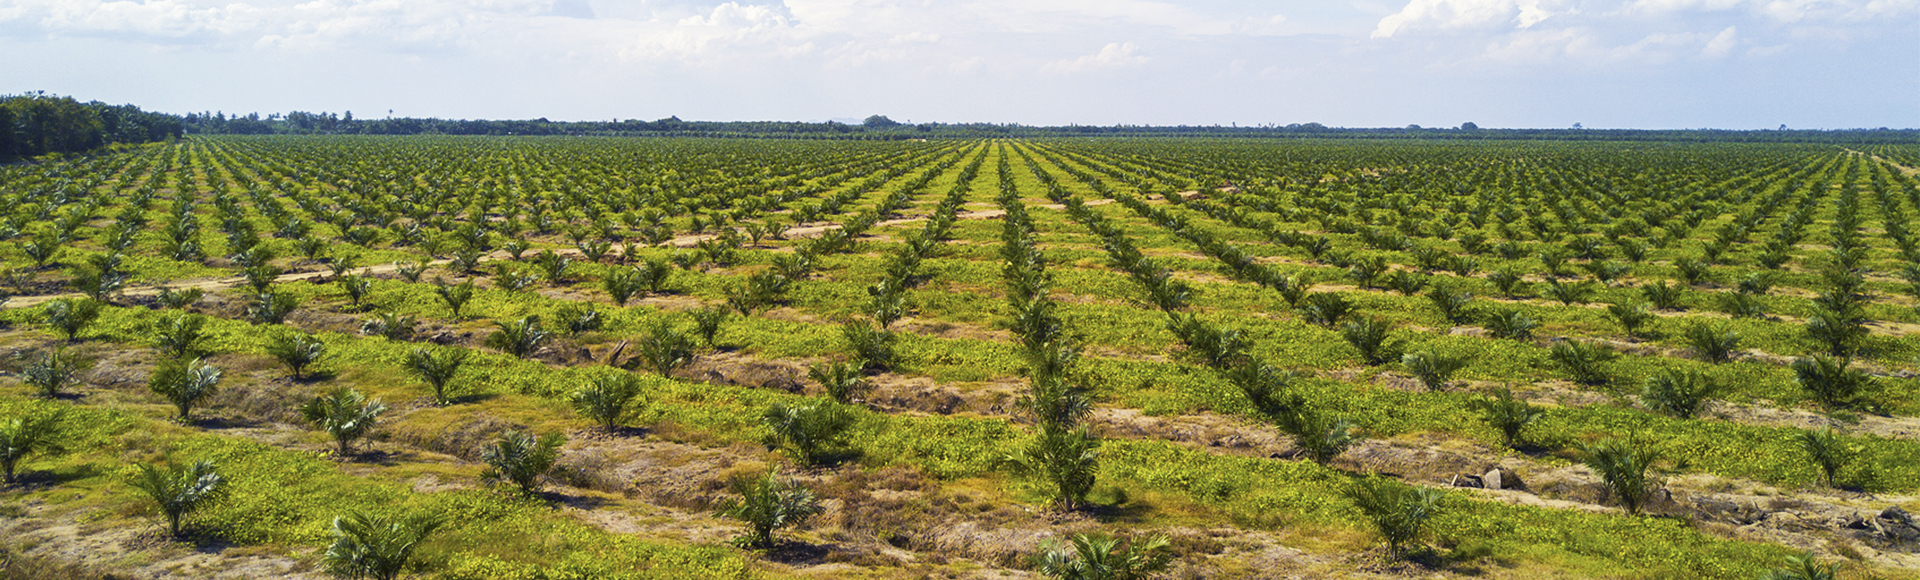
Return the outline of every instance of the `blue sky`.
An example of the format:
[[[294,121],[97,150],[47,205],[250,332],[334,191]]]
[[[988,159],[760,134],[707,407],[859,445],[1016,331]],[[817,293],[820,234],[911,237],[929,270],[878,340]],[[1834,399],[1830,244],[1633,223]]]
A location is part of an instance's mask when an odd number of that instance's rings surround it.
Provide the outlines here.
[[[0,93],[40,90],[175,112],[353,111],[358,117],[427,116],[462,118],[818,120],[885,114],[896,120],[1046,124],[1280,124],[1316,122],[1334,126],[1454,126],[1469,120],[1485,127],[1774,128],[1920,127],[1920,0],[1365,0],[1353,2],[1074,0],[293,0],[0,0]]]

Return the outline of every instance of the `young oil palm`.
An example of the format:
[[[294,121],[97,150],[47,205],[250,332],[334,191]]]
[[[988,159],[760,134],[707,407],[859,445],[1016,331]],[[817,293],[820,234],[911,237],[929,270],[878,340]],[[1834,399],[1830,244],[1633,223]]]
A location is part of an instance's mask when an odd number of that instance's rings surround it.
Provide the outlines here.
[[[224,480],[210,461],[200,461],[186,465],[170,463],[163,467],[144,464],[138,464],[131,485],[153,501],[166,520],[169,534],[175,538],[183,537],[183,521],[186,516],[217,499],[224,488]]]
[[[339,456],[346,457],[352,455],[352,443],[371,434],[379,418],[388,408],[379,401],[369,401],[358,391],[346,388],[339,388],[309,401],[298,409],[305,420],[328,433],[337,443]]]
[[[321,555],[321,567],[331,574],[346,578],[376,580],[395,580],[405,568],[415,551],[428,536],[446,523],[444,517],[432,514],[400,516],[364,511],[352,511],[334,518],[332,526],[334,542]]]

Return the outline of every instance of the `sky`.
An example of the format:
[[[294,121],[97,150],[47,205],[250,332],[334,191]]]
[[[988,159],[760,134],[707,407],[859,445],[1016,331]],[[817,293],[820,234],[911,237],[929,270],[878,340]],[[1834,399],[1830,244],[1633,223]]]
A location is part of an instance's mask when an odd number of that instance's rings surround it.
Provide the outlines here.
[[[729,0],[0,0],[0,94],[37,90],[170,112],[352,111],[357,118],[402,117],[517,119],[857,120],[878,113],[903,122],[983,122],[1040,125],[1281,125],[1312,122],[1343,127],[1455,126],[1561,128],[1825,128],[1920,127],[1920,0]]]

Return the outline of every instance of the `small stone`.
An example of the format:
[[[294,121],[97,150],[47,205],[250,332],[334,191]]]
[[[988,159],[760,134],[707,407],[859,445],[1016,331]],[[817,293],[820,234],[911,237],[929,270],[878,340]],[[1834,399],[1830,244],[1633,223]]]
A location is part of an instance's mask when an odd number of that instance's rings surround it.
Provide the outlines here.
[[[1500,469],[1496,468],[1485,473],[1480,478],[1485,489],[1496,490],[1503,489],[1502,484],[1502,473]]]

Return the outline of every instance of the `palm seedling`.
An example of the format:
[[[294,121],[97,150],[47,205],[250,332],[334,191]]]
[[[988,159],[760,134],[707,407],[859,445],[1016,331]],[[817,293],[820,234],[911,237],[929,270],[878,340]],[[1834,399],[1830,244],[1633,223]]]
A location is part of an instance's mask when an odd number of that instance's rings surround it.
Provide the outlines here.
[[[62,348],[57,348],[39,354],[21,367],[20,376],[22,382],[31,387],[41,396],[47,398],[57,398],[66,387],[78,385],[82,380],[84,374],[92,367],[93,360],[77,353],[71,353]]]
[[[640,340],[639,358],[646,364],[648,368],[664,377],[669,377],[674,370],[691,363],[695,355],[695,347],[692,338],[669,324],[655,324]]]
[[[867,290],[871,298],[866,311],[880,326],[884,330],[889,328],[892,323],[908,314],[905,289],[889,280],[869,287]]]
[[[1638,514],[1659,484],[1650,471],[1654,462],[1660,457],[1658,452],[1632,443],[1613,439],[1608,439],[1583,448],[1583,462],[1600,478],[1609,495],[1618,502],[1631,514]]]
[[[350,306],[355,309],[363,308],[365,299],[371,294],[372,284],[370,279],[360,276],[345,275],[334,278],[350,301]]]
[[[1304,302],[1308,296],[1312,295],[1311,290],[1314,283],[1310,276],[1303,274],[1289,276],[1283,275],[1276,277],[1272,284],[1289,306],[1297,309],[1302,307]]]
[[[1391,322],[1379,317],[1363,317],[1342,323],[1342,336],[1347,342],[1360,352],[1363,360],[1370,365],[1379,365],[1398,359],[1400,355],[1399,341],[1394,340],[1389,336],[1392,326]]]
[[[352,270],[358,267],[357,260],[357,256],[353,254],[343,254],[330,259],[327,265],[332,278],[337,282],[349,277]],[[356,276],[351,276],[357,278],[365,278]]]
[[[1026,448],[1018,450],[1010,460],[1025,473],[1041,477],[1053,493],[1056,505],[1068,510],[1077,509],[1085,504],[1087,494],[1091,492],[1097,480],[1100,440],[1081,427],[1072,427],[1042,423],[1038,436]]]
[[[762,422],[769,430],[769,443],[786,449],[794,459],[806,465],[821,465],[831,459],[834,452],[844,441],[857,418],[846,406],[829,400],[815,403],[790,405],[779,403],[771,404],[762,415]]]
[[[728,288],[726,297],[728,305],[744,315],[749,315],[779,302],[790,284],[791,279],[770,270],[761,270],[748,277],[745,282]]]
[[[672,274],[673,270],[667,261],[656,259],[647,261],[636,266],[641,272],[644,285],[649,293],[659,293],[663,291]],[[786,276],[787,278],[799,279],[793,276]]]
[[[482,250],[474,248],[467,248],[454,252],[449,264],[451,270],[464,273],[474,273],[478,271],[485,254]]]
[[[331,574],[346,578],[374,580],[395,580],[404,571],[415,550],[425,541],[426,537],[444,525],[446,520],[440,515],[423,514],[401,517],[363,511],[352,511],[334,518],[332,525],[333,542],[321,555],[321,567]]]
[[[1823,308],[1816,311],[1807,321],[1804,328],[1808,336],[1825,347],[1828,355],[1839,357],[1849,357],[1857,351],[1869,335],[1869,331],[1860,318]]]
[[[809,366],[808,377],[821,385],[826,394],[840,404],[855,404],[870,389],[858,365],[839,363],[829,363]]]
[[[69,298],[50,301],[42,309],[43,319],[52,327],[64,335],[68,342],[75,342],[80,334],[97,320],[102,311],[103,303],[87,298]]]
[[[1317,293],[1308,296],[1302,300],[1303,304],[1300,308],[1302,316],[1309,322],[1332,329],[1353,312],[1355,306],[1342,295],[1333,293]]]
[[[352,443],[371,434],[379,418],[388,408],[379,401],[369,401],[358,391],[346,388],[339,388],[309,401],[298,408],[301,416],[316,427],[328,433],[336,441],[339,456],[346,457],[352,455]]]
[[[129,275],[119,268],[120,255],[116,254],[93,254],[88,257],[88,264],[84,264],[73,269],[71,283],[75,289],[92,299],[103,301],[123,289],[129,280]]]
[[[1143,539],[1123,540],[1116,537],[1096,533],[1092,534],[1071,534],[1065,546],[1050,542],[1043,545],[1041,550],[1032,556],[1030,562],[1037,572],[1061,580],[1141,580],[1165,571],[1173,561],[1167,537],[1157,534]]]
[[[36,268],[44,268],[59,252],[65,246],[56,232],[50,230],[43,230],[34,236],[32,240],[18,244],[18,249],[31,260]]]
[[[690,315],[695,325],[695,331],[701,338],[704,345],[711,350],[717,347],[716,338],[723,325],[732,316],[732,311],[723,307],[708,307],[691,311]]]
[[[468,304],[475,294],[475,284],[473,278],[469,278],[459,285],[448,284],[443,281],[436,281],[435,286],[436,293],[442,301],[449,309],[453,318],[457,320],[461,318],[461,312],[466,304]]]
[[[1640,286],[1641,291],[1650,304],[1657,309],[1670,311],[1683,309],[1682,303],[1690,289],[1686,286],[1679,284],[1670,284],[1664,280],[1656,282],[1644,284]]]
[[[281,324],[299,306],[299,299],[291,293],[269,291],[254,295],[246,307],[246,312],[249,319],[258,324]]]
[[[1758,295],[1746,293],[1737,292],[1722,294],[1719,298],[1721,310],[1735,318],[1765,318],[1767,307]]]
[[[647,281],[639,268],[628,267],[610,269],[602,279],[602,287],[618,306],[625,306],[632,297],[644,291]]]
[[[256,294],[267,292],[283,272],[283,270],[275,266],[264,264],[244,268],[242,272],[249,288]]]
[[[1618,323],[1629,338],[1643,338],[1641,331],[1655,319],[1656,315],[1651,312],[1650,305],[1646,303],[1634,303],[1622,302],[1609,305],[1607,309],[1610,316]]]
[[[1838,488],[1837,480],[1842,471],[1849,465],[1855,454],[1854,450],[1841,435],[1830,428],[1825,428],[1817,431],[1805,430],[1799,432],[1796,441],[1801,449],[1806,452],[1811,460],[1821,471],[1828,487]]]
[[[1407,255],[1413,259],[1416,266],[1421,272],[1429,273],[1444,269],[1450,256],[1442,250],[1426,245],[1421,245],[1406,251]]]
[[[62,423],[65,411],[56,410],[51,412],[27,412],[17,416],[0,419],[0,475],[4,475],[3,483],[16,483],[18,465],[29,455],[40,454],[58,450],[62,441]]]
[[[562,284],[566,281],[572,261],[570,257],[559,255],[550,250],[542,250],[532,261],[542,274],[548,283],[557,285]]]
[[[1526,292],[1528,284],[1524,278],[1524,274],[1510,266],[1506,266],[1488,275],[1488,280],[1505,296],[1511,298],[1517,297],[1522,293]]]
[[[489,466],[480,474],[483,480],[490,483],[505,482],[513,484],[529,495],[537,493],[540,480],[557,462],[560,448],[565,443],[565,437],[559,433],[548,433],[537,438],[528,433],[512,430],[502,432],[493,444],[482,448],[481,459]]]
[[[1632,266],[1609,260],[1597,260],[1587,263],[1584,267],[1596,281],[1603,285],[1610,285],[1615,281],[1632,273]]]
[[[1835,564],[1822,564],[1814,552],[1807,552],[1801,554],[1785,557],[1786,563],[1784,567],[1766,571],[1759,576],[1759,580],[1835,580],[1837,577]]]
[[[1709,264],[1704,261],[1688,258],[1675,260],[1674,265],[1678,272],[1688,285],[1701,285],[1712,281],[1714,277]]]
[[[515,321],[494,323],[497,329],[485,339],[485,346],[521,358],[525,358],[532,355],[548,342],[551,337],[550,333],[542,328],[538,316],[527,316]]]
[[[437,405],[448,405],[457,392],[453,387],[453,380],[470,354],[470,350],[458,349],[416,348],[409,351],[407,368],[428,384],[433,393],[433,399]]]
[[[1535,255],[1550,276],[1555,278],[1568,276],[1567,261],[1572,257],[1571,252],[1559,247],[1546,247]]]
[[[1428,277],[1410,271],[1400,270],[1389,276],[1387,282],[1388,287],[1406,296],[1413,296],[1428,285]]]
[[[1039,424],[1064,429],[1076,426],[1092,411],[1092,405],[1083,388],[1069,379],[1069,370],[1078,359],[1078,353],[1073,344],[1052,342],[1033,346],[1027,353],[1029,382],[1026,394],[1016,401],[1015,406]]]
[[[896,333],[882,328],[877,328],[868,322],[854,319],[843,324],[841,328],[843,338],[864,370],[890,370],[896,362]]]
[[[163,286],[156,295],[156,301],[161,307],[166,309],[181,310],[196,304],[204,297],[204,291],[199,288],[186,288],[177,290]]]
[[[183,521],[186,516],[217,499],[223,489],[224,480],[210,461],[201,461],[186,465],[170,463],[163,468],[140,463],[130,483],[154,502],[166,520],[169,534],[175,538],[183,537]]]
[[[591,302],[569,302],[556,310],[553,316],[557,326],[570,336],[575,336],[588,332],[600,330],[606,321],[602,314]]]
[[[1397,559],[1404,557],[1407,547],[1418,540],[1429,520],[1440,513],[1439,501],[1442,494],[1437,490],[1414,486],[1389,478],[1373,475],[1356,479],[1343,490],[1344,494],[1366,517],[1389,546],[1390,557]]]
[[[1648,378],[1641,394],[1642,403],[1650,410],[1682,419],[1690,419],[1696,416],[1719,389],[1718,385],[1700,372],[1666,369],[1663,373]]]
[[[1446,354],[1431,350],[1424,350],[1406,354],[1401,357],[1401,365],[1429,390],[1443,390],[1454,374],[1468,366],[1468,359],[1463,356]]]
[[[149,390],[167,399],[178,411],[177,419],[184,424],[190,422],[192,409],[209,401],[217,391],[223,371],[199,359],[188,360],[164,360],[153,372],[149,381]]]
[[[1170,313],[1167,328],[1186,345],[1188,357],[1216,369],[1227,369],[1246,357],[1246,350],[1252,345],[1238,329],[1223,329],[1206,321],[1191,313]],[[1027,331],[1021,335],[1031,347],[1037,342],[1054,342],[1065,329],[1051,312],[1053,301],[1038,299],[1027,303],[1035,306],[1034,310],[1046,309],[1044,313],[1036,314],[1032,318],[1045,318],[1040,321],[1027,320],[1027,308],[1016,314],[1016,329]],[[1044,334],[1035,332],[1043,329]]]
[[[1870,378],[1863,372],[1850,367],[1847,359],[1816,354],[1812,357],[1796,359],[1790,365],[1798,384],[1814,399],[1829,411],[1841,410],[1856,404],[1868,385]]]
[[[1717,364],[1731,361],[1742,337],[1726,325],[1713,325],[1702,322],[1689,327],[1684,334],[1685,343],[1694,351],[1696,358],[1706,362]]]
[[[700,240],[696,242],[698,253],[707,262],[723,267],[732,265],[737,259],[738,252],[736,243],[729,236],[718,237]]]
[[[1909,285],[1904,289],[1908,295],[1920,300],[1920,260],[1913,260],[1901,270],[1901,276]]]
[[[1479,411],[1491,426],[1501,433],[1504,446],[1512,448],[1518,444],[1523,430],[1544,416],[1545,412],[1518,398],[1508,388],[1502,388],[1493,392],[1491,396],[1469,402],[1469,406]]]
[[[1432,286],[1427,295],[1431,302],[1442,314],[1444,318],[1450,322],[1458,324],[1467,321],[1467,309],[1473,300],[1473,295],[1463,290],[1459,290],[1450,285],[1437,283]]]
[[[397,262],[392,266],[395,273],[407,282],[414,283],[418,283],[428,268],[428,263],[424,261],[417,261],[413,262]]]
[[[1356,426],[1345,418],[1332,415],[1302,404],[1296,405],[1278,417],[1277,425],[1281,431],[1292,437],[1297,447],[1311,459],[1317,463],[1325,465],[1350,448],[1360,443],[1365,437]]]
[[[1364,288],[1372,288],[1379,278],[1388,268],[1384,258],[1380,256],[1365,256],[1367,257],[1356,258],[1348,268],[1348,277],[1358,285]]]
[[[1569,340],[1562,340],[1554,343],[1549,352],[1551,359],[1569,373],[1576,383],[1593,386],[1603,385],[1611,380],[1604,366],[1618,357],[1617,353],[1603,346],[1594,343]]]
[[[503,263],[498,265],[493,281],[495,287],[512,292],[517,292],[531,287],[538,282],[539,277],[528,268]]]
[[[1502,308],[1487,314],[1483,323],[1489,333],[1496,337],[1517,340],[1526,340],[1532,338],[1534,329],[1539,328],[1539,321],[1516,308]]]
[[[326,344],[313,335],[303,332],[292,332],[278,335],[267,346],[266,350],[268,354],[289,368],[295,380],[303,379],[305,370],[321,360],[326,355]]]
[[[1557,279],[1548,280],[1547,292],[1548,296],[1568,306],[1588,303],[1597,289],[1591,282],[1582,281],[1578,282],[1562,282]]]
[[[1458,277],[1465,278],[1471,276],[1479,270],[1481,263],[1476,256],[1454,256],[1448,263],[1448,270]]]
[[[414,334],[416,323],[414,317],[402,315],[396,312],[385,312],[363,321],[361,330],[364,334],[381,336],[392,341],[402,341],[410,339]]]
[[[719,515],[744,522],[747,526],[747,533],[734,540],[737,546],[753,549],[764,549],[772,547],[774,542],[773,533],[781,529],[796,527],[825,511],[813,492],[803,485],[790,479],[779,478],[775,472],[770,471],[763,476],[735,478],[731,484],[732,490],[738,497],[722,499],[717,506]]]
[[[1780,276],[1777,272],[1766,271],[1751,274],[1741,279],[1736,282],[1736,289],[1738,293],[1760,296],[1769,293],[1773,286],[1777,284]]]
[[[623,372],[598,376],[570,395],[570,401],[577,412],[591,419],[609,432],[615,432],[633,413],[633,403],[641,391],[639,378]]]

